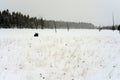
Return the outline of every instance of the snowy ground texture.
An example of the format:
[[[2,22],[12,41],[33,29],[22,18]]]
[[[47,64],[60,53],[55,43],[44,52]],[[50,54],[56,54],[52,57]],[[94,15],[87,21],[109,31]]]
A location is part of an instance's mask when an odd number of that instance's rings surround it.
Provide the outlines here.
[[[49,30],[21,29],[0,29],[0,80],[120,80],[120,35],[118,31],[105,31],[105,30],[100,32],[97,30],[87,30],[81,29],[83,30],[74,30],[74,29],[67,32],[67,30],[58,30],[57,34],[56,32],[55,34],[54,30]],[[34,36],[35,31],[39,33],[39,37],[34,37]]]

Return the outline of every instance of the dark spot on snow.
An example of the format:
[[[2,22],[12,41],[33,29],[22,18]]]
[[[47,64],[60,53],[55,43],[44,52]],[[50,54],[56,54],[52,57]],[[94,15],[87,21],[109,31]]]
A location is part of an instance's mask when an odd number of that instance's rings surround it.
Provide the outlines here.
[[[64,45],[67,46],[67,44]]]
[[[109,75],[109,79],[111,79],[111,75]]]
[[[40,73],[40,77],[44,79],[46,78],[44,77],[42,77],[42,73]]]
[[[63,74],[66,75],[66,73]]]
[[[76,66],[79,67],[79,65]]]
[[[19,69],[23,69],[23,67],[20,63],[19,68]]]
[[[42,78],[45,79],[45,77]]]
[[[28,62],[31,63],[31,61]]]
[[[103,65],[100,65],[100,67],[103,67]]]
[[[42,77],[42,74],[40,72],[40,77]]]
[[[115,68],[117,66],[114,65],[111,67]]]
[[[6,66],[4,69],[7,70]]]
[[[23,69],[23,67],[19,67],[19,69]]]
[[[34,37],[38,37],[39,35],[40,34],[36,33],[35,32]]]
[[[85,63],[85,61],[82,61],[82,63]]]
[[[50,67],[52,68],[53,66],[51,63]]]
[[[72,80],[74,80],[73,78]]]

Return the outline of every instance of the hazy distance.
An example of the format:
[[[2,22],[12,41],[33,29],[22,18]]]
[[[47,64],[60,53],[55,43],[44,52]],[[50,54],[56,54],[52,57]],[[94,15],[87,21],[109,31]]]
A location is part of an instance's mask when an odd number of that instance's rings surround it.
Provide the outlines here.
[[[65,21],[82,22],[89,22],[94,24],[95,25],[112,25],[112,13],[114,14],[115,20],[115,24],[120,24],[120,9],[119,11],[120,4],[120,0],[0,0],[0,10],[9,9],[11,13],[13,11],[18,11],[23,13],[24,14],[29,14],[31,16],[35,16],[39,18],[43,17],[44,18],[50,20],[60,20]]]

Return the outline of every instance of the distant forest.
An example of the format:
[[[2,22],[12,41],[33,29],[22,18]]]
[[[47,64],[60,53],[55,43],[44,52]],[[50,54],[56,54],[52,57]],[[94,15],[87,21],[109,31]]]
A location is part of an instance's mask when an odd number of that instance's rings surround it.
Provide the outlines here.
[[[64,29],[68,28],[75,29],[94,29],[95,27],[93,24],[89,23],[79,22],[81,23],[71,22],[58,21],[50,20],[46,20],[42,18],[38,19],[37,17],[30,17],[29,15],[25,15],[19,12],[14,12],[10,13],[8,9],[6,10],[0,11],[0,28],[34,28],[39,29],[37,28],[43,29],[47,29],[45,28],[50,29],[55,29],[53,28]]]

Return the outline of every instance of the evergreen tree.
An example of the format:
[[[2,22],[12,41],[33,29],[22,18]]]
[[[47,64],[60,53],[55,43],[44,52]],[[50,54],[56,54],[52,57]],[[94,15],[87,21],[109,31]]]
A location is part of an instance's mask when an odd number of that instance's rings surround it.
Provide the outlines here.
[[[115,30],[115,26],[112,26],[112,30],[114,31]]]
[[[57,30],[56,27],[57,29],[56,22],[54,22],[55,32],[57,32]]]
[[[120,32],[120,24],[118,27],[118,31]]]
[[[67,30],[69,33],[69,26],[67,22]]]
[[[41,29],[44,29],[44,21],[42,17],[40,21],[41,23]]]

